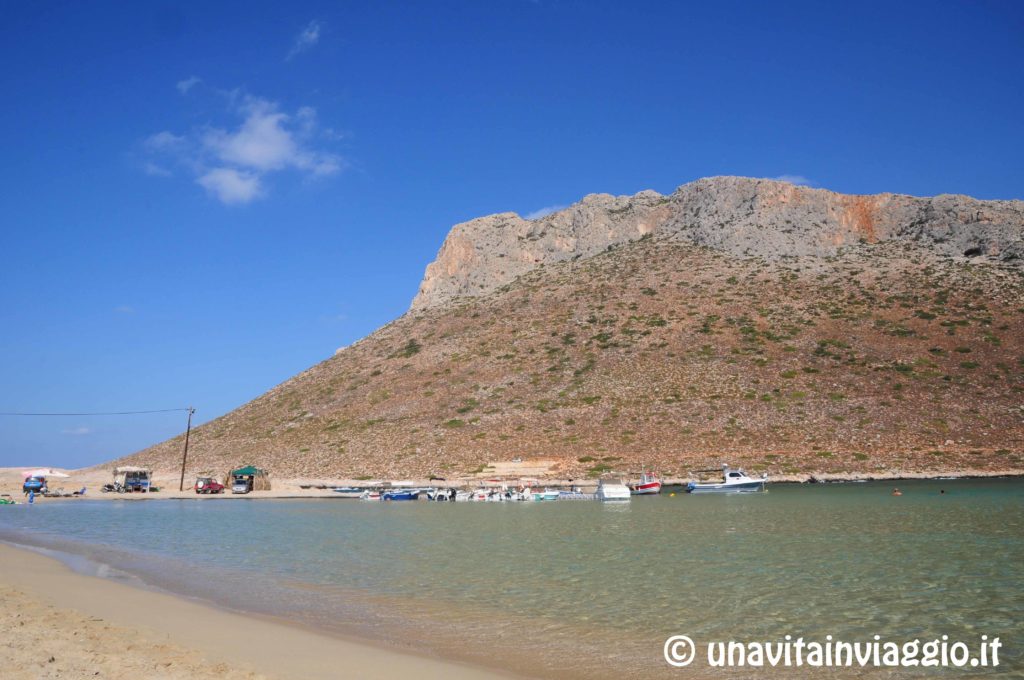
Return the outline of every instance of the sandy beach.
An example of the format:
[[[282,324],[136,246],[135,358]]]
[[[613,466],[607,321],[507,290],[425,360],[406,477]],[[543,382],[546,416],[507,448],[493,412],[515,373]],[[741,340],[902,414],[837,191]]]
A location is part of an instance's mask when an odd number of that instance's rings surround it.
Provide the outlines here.
[[[55,559],[27,550],[0,544],[0,624],[5,630],[4,643],[0,648],[0,667],[4,678],[101,678],[123,680],[142,678],[243,680],[276,679],[390,678],[413,674],[417,677],[468,680],[511,676],[322,634],[275,621],[223,611],[191,601],[77,573]]]

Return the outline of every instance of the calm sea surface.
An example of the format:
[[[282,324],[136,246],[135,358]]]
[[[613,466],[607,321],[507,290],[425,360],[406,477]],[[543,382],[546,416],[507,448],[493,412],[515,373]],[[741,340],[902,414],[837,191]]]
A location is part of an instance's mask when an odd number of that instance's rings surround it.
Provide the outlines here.
[[[968,674],[995,677],[1024,674],[1024,480],[960,481],[899,482],[903,497],[889,495],[894,484],[774,485],[766,494],[637,498],[622,506],[583,501],[540,503],[370,503],[346,500],[272,501],[45,502],[0,508],[0,539],[58,550],[77,568],[197,597],[233,609],[278,615],[322,628],[446,656],[455,656],[542,677],[750,677],[750,671],[727,673],[710,669],[700,656],[689,669],[671,669],[661,657],[667,636],[685,633],[701,645],[710,640],[777,640],[785,636],[870,641],[875,634],[894,641],[941,637],[973,643],[983,634],[1002,639],[1001,667]],[[852,677],[864,671],[816,671],[806,677]],[[870,677],[904,677],[906,671],[871,671]],[[964,671],[930,671],[926,675],[960,676]]]

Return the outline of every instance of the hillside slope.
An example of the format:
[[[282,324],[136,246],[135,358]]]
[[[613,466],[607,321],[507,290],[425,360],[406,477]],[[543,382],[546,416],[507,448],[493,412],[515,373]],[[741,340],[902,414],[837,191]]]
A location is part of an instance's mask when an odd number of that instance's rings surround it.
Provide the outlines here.
[[[460,476],[482,471],[488,463],[520,457],[557,460],[557,473],[575,476],[653,465],[669,475],[729,462],[776,474],[857,473],[973,469],[1024,469],[1024,276],[1016,254],[1024,227],[1020,202],[981,202],[956,197],[977,204],[972,220],[929,229],[874,220],[873,238],[842,237],[842,247],[797,246],[789,239],[824,228],[813,212],[777,239],[777,227],[692,224],[685,234],[673,228],[637,228],[614,243],[582,248],[580,258],[550,256],[508,280],[508,272],[492,279],[489,265],[432,266],[413,311],[238,409],[193,431],[189,471],[222,470],[242,462],[267,466],[276,476],[322,478]],[[123,460],[168,471],[180,463],[180,436]],[[733,243],[759,243],[760,255],[737,256]],[[646,193],[629,200],[659,209],[660,198]],[[603,239],[614,229],[601,217],[593,222]],[[494,254],[501,245],[479,249],[469,241],[472,252]],[[768,182],[771,191],[790,192],[789,185]],[[964,257],[962,251],[978,247],[982,257]],[[836,243],[832,231],[814,242]],[[732,233],[754,228],[753,240]],[[548,230],[533,243],[555,239]],[[478,286],[475,296],[458,286]],[[891,236],[917,231],[917,238]]]

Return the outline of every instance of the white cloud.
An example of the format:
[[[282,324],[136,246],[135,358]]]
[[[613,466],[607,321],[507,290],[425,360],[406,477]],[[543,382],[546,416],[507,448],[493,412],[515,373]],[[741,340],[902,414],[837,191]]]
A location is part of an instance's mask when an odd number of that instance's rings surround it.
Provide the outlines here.
[[[209,125],[180,136],[166,130],[152,135],[143,142],[144,149],[161,162],[150,159],[142,168],[150,175],[170,175],[164,164],[168,161],[185,168],[202,187],[225,204],[247,203],[266,194],[264,178],[271,173],[293,170],[313,178],[335,174],[343,168],[343,160],[333,152],[313,147],[316,140],[323,141],[315,108],[302,106],[293,114],[282,111],[276,102],[235,92],[230,98],[232,112],[242,119],[236,127],[226,128]]]
[[[204,136],[203,144],[225,162],[256,169],[263,171],[281,169],[294,160],[298,152],[296,143],[292,134],[283,127],[288,115],[276,111],[267,102],[260,102],[252,106],[251,112],[237,131],[231,132],[220,129],[212,129]]]
[[[313,47],[319,42],[322,25],[319,20],[313,20],[300,32],[286,58],[287,61],[299,54]]]
[[[771,178],[772,180],[780,181],[802,186],[812,186],[816,183],[804,176],[798,175],[785,174]]]
[[[544,207],[529,213],[524,216],[524,219],[529,220],[533,220],[541,218],[564,209],[569,206],[563,205],[551,205],[553,206]]]
[[[142,168],[144,173],[151,176],[168,177],[172,175],[171,171],[164,167],[156,163],[148,161],[143,164]]]
[[[200,78],[196,76],[192,76],[177,82],[176,87],[181,94],[184,95],[188,93],[194,86],[202,82]]]
[[[185,141],[185,138],[174,134],[168,131],[162,131],[152,135],[145,140],[144,145],[149,149],[155,151],[167,151],[179,146]]]
[[[78,427],[76,428],[63,430],[62,433],[68,435],[76,436],[80,436],[87,435],[92,433],[92,429],[88,427]]]
[[[259,176],[254,173],[241,171],[231,168],[221,167],[212,169],[196,179],[199,184],[225,204],[247,203],[260,196],[262,192]]]

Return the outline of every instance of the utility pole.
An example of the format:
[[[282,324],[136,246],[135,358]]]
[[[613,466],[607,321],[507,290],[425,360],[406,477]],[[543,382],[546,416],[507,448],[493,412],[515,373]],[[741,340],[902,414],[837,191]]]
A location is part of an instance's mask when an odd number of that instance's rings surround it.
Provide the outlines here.
[[[195,409],[190,406],[188,409],[188,421],[182,462],[181,475],[179,487],[179,491],[183,493],[183,486],[188,449],[191,425],[191,418],[195,411]]]

